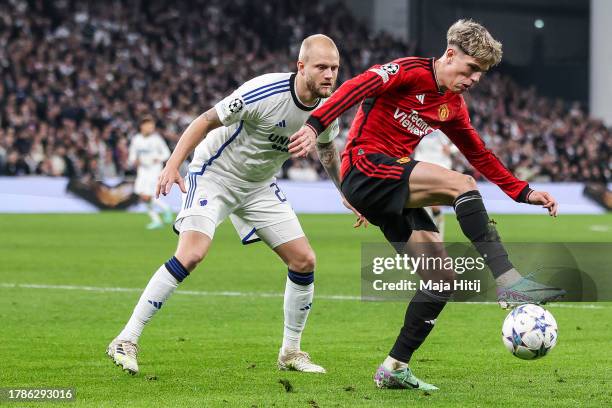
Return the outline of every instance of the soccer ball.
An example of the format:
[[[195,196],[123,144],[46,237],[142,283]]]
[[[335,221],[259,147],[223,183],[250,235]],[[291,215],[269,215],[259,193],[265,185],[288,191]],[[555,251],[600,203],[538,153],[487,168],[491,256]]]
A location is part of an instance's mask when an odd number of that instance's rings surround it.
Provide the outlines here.
[[[517,307],[510,312],[504,321],[502,329],[502,340],[507,349],[516,357],[527,360],[531,360],[540,358],[546,355],[557,343],[557,334],[558,330],[556,321],[550,312],[537,305],[531,304],[526,304]]]

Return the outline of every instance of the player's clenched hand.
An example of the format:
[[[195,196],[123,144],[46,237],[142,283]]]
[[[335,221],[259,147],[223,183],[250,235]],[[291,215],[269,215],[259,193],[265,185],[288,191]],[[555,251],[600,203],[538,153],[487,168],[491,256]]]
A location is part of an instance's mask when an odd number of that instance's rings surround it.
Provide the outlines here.
[[[288,150],[293,158],[297,158],[306,157],[310,150],[315,146],[316,142],[316,135],[313,129],[308,126],[304,126],[290,137],[290,142],[288,146]]]
[[[343,198],[343,205],[350,210],[358,217],[353,227],[356,228],[360,227],[363,224],[366,229],[369,223],[365,217],[350,204],[347,200]]]
[[[546,208],[551,216],[556,217],[558,209],[558,204],[556,200],[552,195],[547,192],[539,191],[532,191],[527,198],[529,203],[535,205],[541,205]]]
[[[170,191],[174,183],[178,184],[182,192],[185,193],[187,192],[185,187],[183,178],[181,176],[177,168],[171,167],[166,165],[159,176],[156,188],[156,198],[159,198],[160,194],[167,195]]]

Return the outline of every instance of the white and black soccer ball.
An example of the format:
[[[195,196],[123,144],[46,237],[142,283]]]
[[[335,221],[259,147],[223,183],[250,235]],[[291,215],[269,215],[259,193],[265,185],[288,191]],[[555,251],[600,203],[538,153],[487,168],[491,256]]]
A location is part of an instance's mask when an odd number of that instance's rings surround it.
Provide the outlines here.
[[[517,307],[510,312],[504,321],[502,329],[502,340],[507,349],[516,357],[526,360],[531,360],[540,358],[548,354],[551,349],[557,344],[558,328],[556,321],[551,313],[545,309],[535,304],[526,304]]]

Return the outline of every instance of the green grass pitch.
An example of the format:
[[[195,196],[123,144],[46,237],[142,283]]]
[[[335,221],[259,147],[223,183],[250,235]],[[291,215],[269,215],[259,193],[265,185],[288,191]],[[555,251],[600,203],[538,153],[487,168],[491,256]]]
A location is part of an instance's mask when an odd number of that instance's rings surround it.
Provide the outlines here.
[[[146,215],[106,212],[96,215],[0,215],[0,387],[75,387],[77,394],[76,406],[107,407],[123,406],[136,407],[337,407],[454,406],[458,407],[543,406],[565,407],[609,406],[612,396],[612,303],[550,307],[560,326],[558,346],[544,359],[526,362],[512,357],[501,344],[500,331],[505,312],[494,305],[453,303],[445,309],[428,341],[415,355],[411,365],[418,376],[441,387],[437,393],[375,389],[371,375],[390,349],[402,322],[406,304],[390,302],[380,303],[335,299],[331,295],[359,296],[360,241],[381,241],[382,235],[375,227],[353,231],[351,216],[329,215],[305,215],[299,216],[318,257],[315,300],[301,346],[329,371],[325,376],[277,371],[276,358],[282,335],[282,296],[287,269],[263,243],[243,247],[228,222],[219,228],[208,258],[178,289],[192,293],[176,293],[146,328],[141,339],[140,374],[134,377],[121,372],[105,354],[106,345],[121,329],[150,276],[174,251],[177,237],[168,230],[145,231]],[[508,241],[612,242],[612,216],[562,216],[556,219],[543,216],[495,216],[501,236]],[[447,240],[463,240],[455,219],[447,217]],[[293,387],[289,393],[278,380],[287,380]],[[132,288],[125,291],[99,291],[103,288]]]

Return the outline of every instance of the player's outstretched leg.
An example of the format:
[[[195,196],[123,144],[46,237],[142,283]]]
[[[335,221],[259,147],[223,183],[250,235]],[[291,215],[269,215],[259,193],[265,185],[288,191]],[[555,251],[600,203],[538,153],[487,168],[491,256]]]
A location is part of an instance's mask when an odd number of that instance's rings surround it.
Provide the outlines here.
[[[137,303],[129,320],[123,329],[107,348],[107,355],[119,366],[125,371],[133,375],[139,372],[137,357],[138,351],[138,341],[145,326],[163,305],[178,286],[201,261],[207,253],[211,240],[207,235],[193,231],[186,231],[180,234],[178,248],[175,255],[162,265],[158,269],[150,280]]]
[[[439,389],[435,386],[427,383],[416,377],[408,366],[413,353],[420,347],[434,327],[437,318],[450,297],[450,292],[440,295],[418,290],[407,307],[404,324],[389,355],[378,368],[374,376],[374,380],[378,388],[400,388],[424,390],[429,391]]]
[[[110,344],[107,349],[107,353],[114,361],[118,365],[131,374],[136,374],[139,370],[137,361],[138,345],[138,340],[145,325],[165,303],[168,298],[180,283],[189,273],[176,257],[172,257],[156,271],[143,292],[128,322],[122,331]]]
[[[408,366],[413,354],[424,342],[433,329],[436,321],[452,294],[452,290],[422,290],[417,291],[408,305],[401,330],[388,356],[378,368],[374,376],[374,381],[379,388],[397,388],[416,389],[429,391],[439,389],[417,378]],[[444,258],[448,256],[438,233],[425,230],[412,231],[409,242],[402,247],[397,247],[399,253],[409,254],[423,254],[430,258]],[[451,287],[456,275],[451,268],[439,269],[433,266],[429,268],[421,267],[417,272],[424,281],[447,282]],[[387,239],[392,238],[389,234],[389,229],[385,229]]]
[[[544,304],[558,299],[564,296],[566,292],[562,289],[541,284],[535,281],[530,276],[522,277],[510,261],[495,227],[495,223],[489,218],[480,194],[476,188],[458,195],[453,204],[461,228],[464,233],[473,243],[479,252],[485,259],[496,280],[498,302],[503,309],[525,303]]]
[[[559,299],[567,293],[562,289],[537,283],[528,277],[524,277],[516,270],[511,262],[498,234],[494,222],[490,220],[475,181],[472,177],[458,173],[430,163],[419,162],[413,169],[410,179],[410,197],[405,206],[410,207],[415,207],[434,204],[453,205],[458,220],[463,233],[474,245],[489,267],[498,286],[498,301],[502,307],[512,306],[523,303],[532,303],[541,304]]]
[[[293,370],[314,373],[325,373],[326,371],[323,367],[312,362],[309,354],[301,350],[301,337],[312,305],[314,293],[314,278],[315,256],[306,238],[302,237],[280,245],[274,249],[288,266],[288,271],[284,299],[284,330],[282,346],[278,356],[278,366],[280,370]]]

